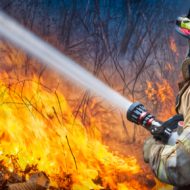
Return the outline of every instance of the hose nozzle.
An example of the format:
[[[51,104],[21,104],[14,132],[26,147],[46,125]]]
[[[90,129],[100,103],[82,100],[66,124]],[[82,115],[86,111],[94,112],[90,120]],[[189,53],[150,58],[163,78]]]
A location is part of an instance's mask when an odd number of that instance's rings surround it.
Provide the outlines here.
[[[147,111],[144,106],[140,103],[138,102],[136,102],[132,104],[129,108],[127,112],[127,119],[132,122],[136,124],[141,125],[147,129],[151,126],[154,121],[155,123],[155,119],[154,116],[153,116],[149,113]]]
[[[166,124],[156,120],[154,116],[148,112],[147,111],[145,107],[140,103],[138,102],[134,102],[129,108],[127,112],[127,119],[132,122],[136,124],[140,125],[147,129],[155,138],[164,142],[167,142],[169,138],[171,135],[173,128],[171,127],[176,127],[172,124],[169,128],[168,125],[170,126],[171,121],[169,119]]]

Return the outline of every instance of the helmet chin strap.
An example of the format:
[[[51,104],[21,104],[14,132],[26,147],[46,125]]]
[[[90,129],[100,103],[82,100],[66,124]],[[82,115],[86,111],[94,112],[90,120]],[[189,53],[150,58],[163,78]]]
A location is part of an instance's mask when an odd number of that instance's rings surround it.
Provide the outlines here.
[[[187,15],[187,19],[188,17],[190,20],[190,8],[189,11]]]
[[[188,46],[187,57],[189,57],[190,59],[190,39],[188,39]]]

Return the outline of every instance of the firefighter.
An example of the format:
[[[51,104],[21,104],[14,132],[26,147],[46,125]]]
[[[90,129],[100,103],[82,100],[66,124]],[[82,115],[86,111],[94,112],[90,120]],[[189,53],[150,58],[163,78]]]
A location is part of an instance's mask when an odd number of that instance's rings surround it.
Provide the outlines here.
[[[190,47],[187,56],[182,64],[182,73],[184,80],[180,85],[180,89],[179,94],[177,99],[176,108],[177,113],[182,114],[184,118],[184,125],[183,130],[180,135],[175,145],[171,146],[169,145],[165,145],[156,140],[152,137],[145,141],[143,149],[143,153],[145,162],[149,163],[153,171],[157,178],[166,183],[173,185],[175,190],[186,190],[190,189]],[[190,45],[190,13],[187,17],[178,17],[176,24],[176,29],[181,35],[187,37]]]

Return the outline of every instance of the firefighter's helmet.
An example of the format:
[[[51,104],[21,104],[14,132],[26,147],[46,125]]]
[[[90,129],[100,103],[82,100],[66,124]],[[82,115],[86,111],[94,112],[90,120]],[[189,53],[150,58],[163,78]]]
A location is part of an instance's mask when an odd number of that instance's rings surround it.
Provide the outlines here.
[[[189,40],[190,38],[190,8],[189,11],[187,15],[185,16],[181,16],[177,18],[176,23],[176,31],[183,36],[188,38]]]

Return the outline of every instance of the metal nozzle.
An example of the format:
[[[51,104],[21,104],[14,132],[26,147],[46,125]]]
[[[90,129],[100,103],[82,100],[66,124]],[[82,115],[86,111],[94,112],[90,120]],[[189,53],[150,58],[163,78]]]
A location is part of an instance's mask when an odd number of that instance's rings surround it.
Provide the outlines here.
[[[139,115],[140,117],[141,113],[146,111],[146,110],[142,104],[138,102],[136,102],[132,104],[129,108],[127,112],[127,119],[132,122],[138,124],[139,124],[138,119],[139,121]]]
[[[151,125],[154,120],[154,116],[153,116],[149,113],[147,112],[145,108],[141,103],[137,102],[136,102],[132,104],[129,108],[127,112],[127,119],[132,122],[143,126],[148,129]]]
[[[162,123],[156,120],[155,121],[155,117],[149,113],[147,111],[144,106],[140,103],[138,102],[134,102],[129,108],[127,112],[127,119],[132,122],[137,124],[141,125],[149,131],[156,139],[161,140],[164,142],[167,142],[171,134],[172,130],[168,128],[164,128],[162,127]]]
[[[127,112],[127,119],[132,122],[136,124],[141,125],[149,131],[157,140],[161,140],[162,142],[166,143],[170,137],[173,131],[177,129],[178,125],[178,122],[183,120],[183,117],[179,115],[176,115],[171,118],[165,122],[163,123],[157,120],[156,120],[154,116],[147,112],[146,108],[140,103],[138,102],[134,102],[129,108]]]

